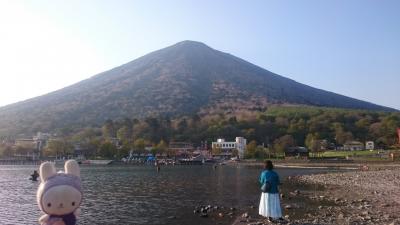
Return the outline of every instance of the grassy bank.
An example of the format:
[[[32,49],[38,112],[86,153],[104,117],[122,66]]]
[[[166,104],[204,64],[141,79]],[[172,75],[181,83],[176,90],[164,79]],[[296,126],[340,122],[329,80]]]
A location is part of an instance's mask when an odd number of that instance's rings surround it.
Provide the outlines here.
[[[384,155],[382,154],[386,152],[382,150],[363,150],[361,151],[327,151],[323,153],[322,153],[321,157],[354,157],[358,156],[365,157],[376,157],[380,155]]]

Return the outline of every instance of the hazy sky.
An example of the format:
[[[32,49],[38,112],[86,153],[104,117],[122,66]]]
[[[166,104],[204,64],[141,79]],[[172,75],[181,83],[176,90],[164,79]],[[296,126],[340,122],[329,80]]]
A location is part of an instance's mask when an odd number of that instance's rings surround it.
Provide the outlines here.
[[[287,1],[283,0],[237,1],[203,1],[157,1],[145,0],[141,1],[95,0],[33,0],[29,1],[7,0],[0,0],[0,106],[51,92],[132,60],[147,53],[183,40],[194,40],[203,42],[212,47],[235,55],[271,71],[308,85],[378,104],[400,109],[400,0],[319,0]]]

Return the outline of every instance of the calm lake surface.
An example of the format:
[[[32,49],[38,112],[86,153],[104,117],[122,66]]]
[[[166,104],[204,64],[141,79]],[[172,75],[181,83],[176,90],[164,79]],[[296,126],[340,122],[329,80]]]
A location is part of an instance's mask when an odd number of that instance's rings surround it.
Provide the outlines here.
[[[259,195],[259,188],[257,180],[261,168],[233,165],[219,166],[215,171],[212,166],[163,166],[158,174],[153,166],[124,166],[81,166],[81,173],[84,190],[84,199],[81,206],[82,214],[78,221],[79,224],[141,224],[146,225],[169,224],[229,224],[233,218],[225,218],[218,221],[212,218],[200,218],[198,214],[192,213],[195,207],[201,205],[214,205],[239,208],[253,205],[258,207]],[[37,220],[42,214],[38,208],[35,196],[39,183],[28,180],[29,176],[34,170],[38,170],[38,166],[10,166],[0,165],[0,224],[37,224]],[[282,180],[288,176],[321,172],[321,170],[309,169],[276,169]]]

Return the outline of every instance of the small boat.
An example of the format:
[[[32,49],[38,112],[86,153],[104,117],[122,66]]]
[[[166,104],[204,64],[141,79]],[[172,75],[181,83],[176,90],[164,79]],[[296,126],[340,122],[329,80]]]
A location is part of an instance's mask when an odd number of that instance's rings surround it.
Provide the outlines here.
[[[214,164],[218,161],[217,160],[213,159],[207,159],[206,158],[205,163],[210,163]]]
[[[86,160],[82,161],[82,164],[87,165],[108,165],[112,163],[114,161],[112,160]]]
[[[203,165],[203,161],[202,160],[186,159],[180,159],[178,160],[180,165]]]
[[[64,164],[66,160],[62,159],[56,159],[55,161],[54,159],[54,164],[57,165],[64,165]]]

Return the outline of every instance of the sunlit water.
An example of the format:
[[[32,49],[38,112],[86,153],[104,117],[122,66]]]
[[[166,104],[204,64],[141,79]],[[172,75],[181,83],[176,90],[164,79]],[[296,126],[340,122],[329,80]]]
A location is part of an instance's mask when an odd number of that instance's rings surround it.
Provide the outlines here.
[[[210,166],[168,166],[162,167],[159,173],[152,166],[81,166],[81,173],[84,191],[84,199],[81,207],[82,213],[78,221],[79,224],[144,224],[148,225],[165,224],[214,224],[218,223],[229,224],[233,219],[226,218],[216,222],[213,218],[204,219],[193,213],[194,208],[199,205],[215,205],[240,208],[258,204],[259,198],[259,188],[257,182],[260,169],[255,167],[233,166],[220,166],[215,170]],[[37,224],[37,219],[42,215],[37,205],[35,195],[39,182],[33,182],[28,179],[33,170],[37,170],[38,166],[2,166],[0,169],[0,224]],[[315,172],[315,170],[279,169],[277,171],[282,178],[288,176]]]

